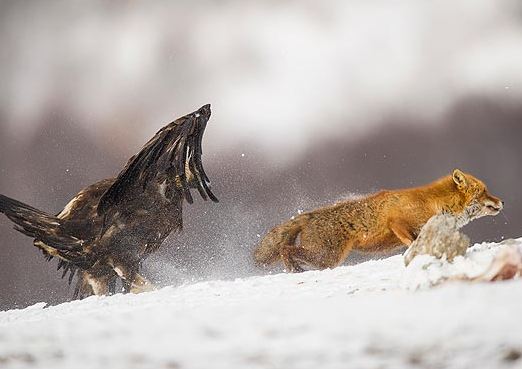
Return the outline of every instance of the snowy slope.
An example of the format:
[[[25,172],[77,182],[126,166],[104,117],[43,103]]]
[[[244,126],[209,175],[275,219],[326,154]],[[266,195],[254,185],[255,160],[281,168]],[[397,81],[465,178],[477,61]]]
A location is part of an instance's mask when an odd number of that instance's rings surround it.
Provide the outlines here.
[[[432,288],[427,287],[436,274],[479,273],[503,245],[483,244],[469,249],[467,259],[457,260],[452,266],[442,262],[428,268],[411,266],[405,269],[401,255],[325,271],[313,271],[294,275],[282,274],[226,281],[212,281],[177,287],[169,287],[147,294],[95,297],[46,308],[43,303],[21,310],[0,312],[0,368],[228,368],[473,368],[522,368],[522,360],[517,358],[522,350],[522,280],[491,283],[475,283],[453,282]],[[522,248],[522,238],[515,242]]]

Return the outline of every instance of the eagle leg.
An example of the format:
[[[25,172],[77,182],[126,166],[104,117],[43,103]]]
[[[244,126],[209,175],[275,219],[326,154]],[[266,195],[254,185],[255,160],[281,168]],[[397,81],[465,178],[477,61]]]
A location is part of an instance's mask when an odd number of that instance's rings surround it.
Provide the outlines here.
[[[93,274],[83,271],[78,277],[78,280],[74,295],[75,297],[84,298],[93,295],[101,296],[110,294],[114,289],[113,282],[115,275],[98,275],[94,276]]]
[[[88,273],[84,271],[78,273],[78,276],[76,285],[75,290],[73,296],[74,299],[78,298],[81,299],[88,297],[94,294],[94,292],[92,288],[88,282]]]
[[[136,273],[133,280],[131,284],[130,291],[132,293],[137,293],[148,292],[152,291],[156,289],[154,285],[147,279],[141,275],[137,273]]]
[[[123,291],[126,293],[139,293],[152,291],[156,289],[154,285],[146,278],[132,268],[127,268],[122,265],[114,266],[115,273],[121,278],[123,287]]]

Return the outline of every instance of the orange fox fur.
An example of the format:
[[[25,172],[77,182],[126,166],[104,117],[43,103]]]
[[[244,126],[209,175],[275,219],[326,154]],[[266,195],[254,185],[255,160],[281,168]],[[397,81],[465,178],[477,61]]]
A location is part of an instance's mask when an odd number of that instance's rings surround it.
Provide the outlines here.
[[[301,263],[320,269],[336,267],[343,262],[352,250],[365,251],[387,251],[405,245],[409,246],[416,238],[422,227],[432,216],[442,213],[450,213],[457,217],[459,225],[462,226],[474,219],[488,215],[496,215],[503,209],[503,201],[489,193],[485,184],[471,175],[456,169],[453,173],[427,185],[415,188],[383,191],[355,200],[349,200],[301,214],[274,228],[264,238],[253,254],[257,265],[265,266],[281,260],[287,271],[296,272],[302,271]],[[300,239],[299,245],[295,244],[299,235]]]

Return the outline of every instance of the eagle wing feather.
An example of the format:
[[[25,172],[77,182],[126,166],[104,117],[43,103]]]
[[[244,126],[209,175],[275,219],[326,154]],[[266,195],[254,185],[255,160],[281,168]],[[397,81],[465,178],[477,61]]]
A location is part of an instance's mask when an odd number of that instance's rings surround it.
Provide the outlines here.
[[[206,105],[196,111],[172,122],[157,132],[154,137],[145,144],[141,151],[130,159],[113,184],[103,195],[99,201],[97,210],[99,215],[104,215],[111,209],[115,209],[123,204],[126,198],[134,195],[136,190],[144,190],[150,182],[159,178],[175,178],[180,187],[176,189],[181,193],[188,203],[193,203],[193,198],[190,190],[191,186],[196,188],[204,200],[210,199],[215,202],[219,201],[210,189],[210,182],[204,170],[201,159],[202,155],[202,139],[210,114],[210,105]]]

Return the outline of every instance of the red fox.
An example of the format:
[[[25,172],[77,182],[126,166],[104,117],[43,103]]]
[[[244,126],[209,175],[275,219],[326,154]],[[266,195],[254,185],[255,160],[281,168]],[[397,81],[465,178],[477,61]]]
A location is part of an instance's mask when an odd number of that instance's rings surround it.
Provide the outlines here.
[[[448,213],[457,216],[459,226],[463,226],[472,220],[488,215],[497,215],[503,208],[503,201],[489,193],[485,184],[471,175],[455,169],[453,173],[427,185],[415,188],[383,191],[355,200],[349,200],[301,214],[274,228],[266,235],[253,254],[257,265],[266,266],[281,259],[287,271],[294,272],[303,272],[302,264],[321,269],[336,267],[344,261],[352,250],[374,252],[391,250],[404,245],[408,246],[415,240],[424,224],[435,214]],[[299,245],[295,244],[299,236]]]

